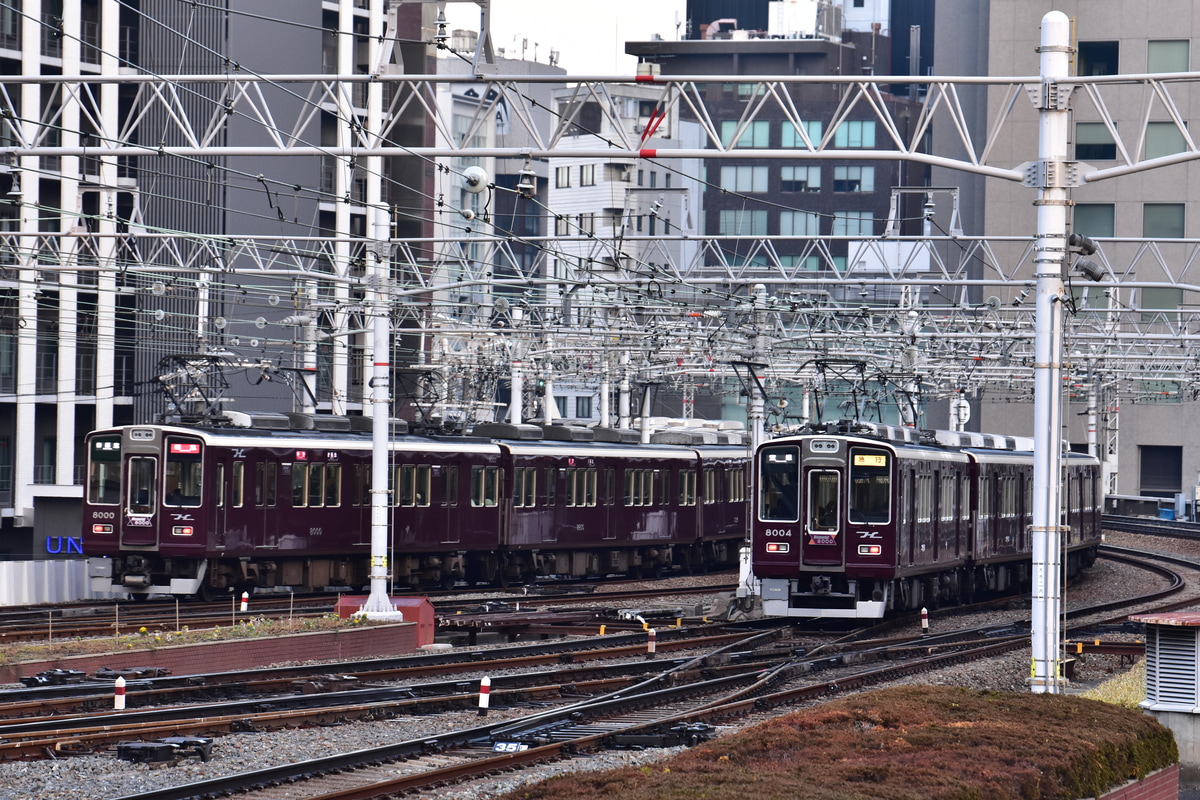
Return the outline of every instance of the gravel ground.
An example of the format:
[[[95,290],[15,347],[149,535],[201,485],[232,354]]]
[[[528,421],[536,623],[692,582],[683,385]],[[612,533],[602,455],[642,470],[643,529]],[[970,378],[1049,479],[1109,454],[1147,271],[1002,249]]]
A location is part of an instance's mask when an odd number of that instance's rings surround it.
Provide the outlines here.
[[[61,760],[0,764],[0,800],[110,800],[154,788],[175,786],[244,771],[409,740],[480,723],[475,711],[310,729],[231,735],[217,739],[210,762],[186,759],[173,766],[155,767],[121,761],[106,755],[75,757]],[[651,763],[672,756],[674,748],[639,751],[609,751],[437,791],[437,800],[486,800],[551,775]],[[953,667],[897,682],[956,685],[985,690],[1026,691],[1030,654],[1026,648],[1000,658]],[[1102,559],[1079,584],[1067,588],[1066,604],[1091,602],[1127,594],[1130,583],[1144,588],[1144,574]],[[1129,667],[1114,656],[1082,656],[1077,662],[1072,692],[1087,688],[1116,675]],[[1183,553],[1200,559],[1200,543],[1112,534],[1109,543],[1149,550]],[[1028,608],[1015,603],[1010,610],[994,613],[997,620],[1028,616]],[[959,627],[964,623],[934,614],[931,618],[931,630],[942,626]],[[493,708],[488,720],[519,716],[525,711]],[[759,721],[748,719],[720,731],[728,733]]]

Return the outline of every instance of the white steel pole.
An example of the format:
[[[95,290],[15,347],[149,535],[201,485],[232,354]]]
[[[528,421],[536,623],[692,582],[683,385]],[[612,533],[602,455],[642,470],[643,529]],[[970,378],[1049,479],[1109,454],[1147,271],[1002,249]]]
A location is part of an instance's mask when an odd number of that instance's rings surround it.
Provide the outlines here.
[[[1069,18],[1060,11],[1050,11],[1042,19],[1040,56],[1039,153],[1036,172],[1039,195],[1037,206],[1035,352],[1034,379],[1035,400],[1033,516],[1032,520],[1033,574],[1031,689],[1036,693],[1060,693],[1060,622],[1062,567],[1061,560],[1062,530],[1060,526],[1061,419],[1060,383],[1062,369],[1065,259],[1067,240],[1067,195],[1066,166],[1069,118],[1068,98],[1057,82],[1069,76]]]

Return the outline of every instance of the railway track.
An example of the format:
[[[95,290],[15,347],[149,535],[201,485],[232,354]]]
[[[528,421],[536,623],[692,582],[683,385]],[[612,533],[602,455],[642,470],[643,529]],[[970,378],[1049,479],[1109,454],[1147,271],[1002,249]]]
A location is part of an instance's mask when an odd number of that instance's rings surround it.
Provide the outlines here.
[[[939,636],[890,635],[885,625],[831,640],[829,635],[806,634],[793,627],[757,632],[746,626],[719,625],[728,641],[689,645],[689,649],[709,648],[702,657],[667,655],[666,647],[676,631],[662,630],[656,659],[632,654],[638,664],[593,666],[586,651],[568,655],[559,650],[570,642],[550,642],[555,647],[539,654],[542,644],[425,656],[424,669],[437,673],[462,667],[465,678],[434,682],[426,698],[380,697],[374,710],[364,695],[353,698],[370,719],[372,714],[426,713],[418,701],[404,711],[396,703],[430,699],[435,707],[467,709],[478,699],[477,674],[491,672],[497,712],[512,716],[532,705],[545,706],[534,713],[365,750],[178,787],[125,796],[122,800],[206,797],[274,798],[286,784],[289,797],[354,798],[418,791],[434,792],[447,783],[611,747],[693,743],[711,734],[710,727],[780,708],[819,701],[839,692],[857,691],[914,674],[1028,647],[1028,624],[1020,621],[982,628],[966,628]],[[1139,568],[1157,571],[1156,591],[1124,602],[1141,606],[1172,601],[1185,582],[1179,573],[1196,564],[1150,565],[1139,559]],[[497,674],[505,667],[477,663],[481,653],[520,651],[551,669],[527,674],[525,687]],[[1096,626],[1096,621],[1124,616],[1111,602],[1069,612],[1081,625]],[[351,716],[325,697],[313,720],[285,724],[328,724]],[[623,634],[634,648],[645,647],[644,633]],[[1105,558],[1126,558],[1117,548],[1105,548]],[[129,728],[117,728],[117,740],[134,738]],[[9,733],[0,727],[0,739],[10,739]],[[365,676],[384,672],[364,669]],[[73,752],[67,745],[57,755]]]

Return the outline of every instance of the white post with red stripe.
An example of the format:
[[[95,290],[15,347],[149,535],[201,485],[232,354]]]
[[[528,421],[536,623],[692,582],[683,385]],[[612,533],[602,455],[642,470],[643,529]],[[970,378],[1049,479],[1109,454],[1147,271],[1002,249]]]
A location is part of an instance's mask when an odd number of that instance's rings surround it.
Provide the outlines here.
[[[656,650],[656,630],[652,628],[648,629],[647,650],[647,658],[651,659],[655,658]]]
[[[478,716],[482,717],[487,715],[489,706],[489,702],[491,681],[489,676],[482,676],[480,684],[478,707]]]
[[[113,706],[114,710],[124,710],[126,706],[126,680],[120,676],[115,680],[114,687],[114,702]]]
[[[921,630],[922,636],[928,636],[929,632],[929,613],[927,608],[923,607],[920,614],[921,622]]]
[[[248,606],[249,596],[248,591],[244,591],[241,596],[240,607],[240,612],[248,612]]]

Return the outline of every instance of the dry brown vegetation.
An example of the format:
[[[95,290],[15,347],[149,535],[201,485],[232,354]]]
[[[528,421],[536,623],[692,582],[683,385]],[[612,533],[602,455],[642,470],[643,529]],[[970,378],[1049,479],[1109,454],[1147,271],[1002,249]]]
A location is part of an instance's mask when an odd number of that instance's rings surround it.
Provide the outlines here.
[[[1139,711],[1080,697],[1026,693],[983,692],[944,686],[905,686],[855,695],[782,717],[699,746],[651,766],[564,776],[510,793],[503,800],[885,800],[1070,800],[1095,796],[1178,761],[1178,751],[1171,732]]]

